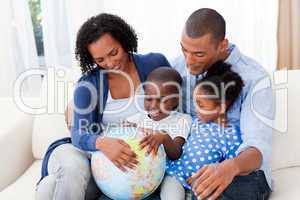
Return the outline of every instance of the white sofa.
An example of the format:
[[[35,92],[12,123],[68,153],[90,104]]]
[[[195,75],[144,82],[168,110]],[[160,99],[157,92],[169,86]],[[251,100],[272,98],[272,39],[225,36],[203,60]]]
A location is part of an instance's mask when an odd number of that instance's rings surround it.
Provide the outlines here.
[[[69,135],[68,129],[65,124],[63,113],[57,114],[29,115],[22,112],[17,109],[12,99],[1,99],[0,104],[1,111],[0,146],[0,199],[5,200],[24,199],[29,200],[34,199],[35,190],[35,186],[40,177],[41,161],[48,146],[51,142],[59,138]],[[300,188],[298,184],[300,177],[300,124],[298,116],[300,112],[300,70],[276,72],[274,89],[276,96],[277,109],[276,116],[276,125],[283,130],[283,134],[279,131],[274,130],[273,139],[273,153],[272,168],[274,183],[274,191],[271,197],[272,200],[298,200],[300,196]],[[61,82],[69,83],[78,77],[78,72],[75,73],[71,70],[66,70],[66,77],[56,77],[55,82]],[[61,100],[73,93],[70,90],[67,95],[55,95]],[[48,95],[48,102],[51,103],[55,98]],[[42,98],[44,103],[46,95],[42,91]],[[284,130],[285,120],[287,120],[287,130]],[[288,93],[288,97],[283,96],[287,89]],[[287,115],[286,117],[284,109],[287,105]],[[63,111],[63,105],[59,106]],[[68,102],[65,98],[64,102]]]

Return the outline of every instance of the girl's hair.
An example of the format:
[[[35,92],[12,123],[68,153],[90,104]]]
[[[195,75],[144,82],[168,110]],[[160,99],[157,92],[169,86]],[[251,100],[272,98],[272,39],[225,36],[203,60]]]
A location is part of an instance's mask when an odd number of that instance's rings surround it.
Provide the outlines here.
[[[218,61],[210,67],[206,73],[203,79],[202,79],[196,83],[196,88],[200,88],[205,91],[208,95],[215,95],[216,98],[213,100],[220,102],[224,99],[227,106],[227,110],[232,105],[239,95],[244,85],[242,78],[235,72],[231,70],[231,65],[226,63],[222,61]]]
[[[90,18],[82,25],[77,34],[75,53],[76,58],[79,62],[81,69],[83,73],[92,71],[95,67],[95,63],[87,47],[92,43],[96,41],[102,36],[107,33],[109,34],[116,40],[120,43],[125,52],[129,54],[137,52],[138,39],[135,30],[124,20],[120,17],[112,14],[104,13],[97,15]]]

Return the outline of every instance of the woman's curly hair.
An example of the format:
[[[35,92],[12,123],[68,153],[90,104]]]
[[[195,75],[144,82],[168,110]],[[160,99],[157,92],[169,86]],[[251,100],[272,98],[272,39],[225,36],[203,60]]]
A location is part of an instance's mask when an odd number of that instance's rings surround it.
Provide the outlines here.
[[[104,13],[94,16],[89,19],[82,25],[77,34],[75,53],[76,59],[79,61],[82,73],[88,72],[92,71],[95,67],[95,63],[93,58],[88,50],[88,46],[92,43],[98,40],[104,34],[108,33],[121,44],[125,52],[129,53],[137,52],[137,42],[138,40],[137,35],[132,27],[128,24],[121,18],[119,16],[105,13]]]

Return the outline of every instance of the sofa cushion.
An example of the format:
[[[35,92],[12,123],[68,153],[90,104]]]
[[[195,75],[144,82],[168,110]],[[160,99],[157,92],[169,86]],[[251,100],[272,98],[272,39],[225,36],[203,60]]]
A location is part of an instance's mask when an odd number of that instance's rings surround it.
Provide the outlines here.
[[[35,159],[43,159],[47,149],[51,143],[61,138],[70,136],[69,130],[68,130],[64,119],[64,115],[62,114],[46,114],[35,117],[34,121],[33,132],[32,143],[32,147],[33,155]]]
[[[288,167],[300,165],[300,125],[299,121],[300,105],[299,85],[300,75],[300,70],[290,70],[288,71],[280,71],[275,74],[279,75],[282,81],[279,85],[284,90],[277,90],[277,96],[280,92],[284,92],[286,88],[287,96],[286,98],[283,94],[283,98],[278,98],[279,96],[276,97],[277,102],[275,103],[283,109],[277,109],[276,117],[277,117],[276,122],[281,125],[276,127],[284,128],[284,124],[287,123],[286,129],[281,131],[277,130],[274,130],[273,135],[273,149],[272,166],[272,170],[274,170]],[[287,113],[283,112],[286,107],[287,109]],[[286,83],[285,78],[287,81]],[[276,83],[275,86],[276,89]]]
[[[288,168],[277,170],[272,173],[274,181],[273,190],[273,192],[270,199],[273,200],[285,200],[283,199],[290,200],[298,200],[299,198],[299,187],[298,183],[300,179],[300,166],[296,167]]]
[[[47,108],[47,112],[42,114],[36,115],[34,121],[33,125],[32,146],[33,155],[35,159],[43,159],[46,151],[49,145],[56,140],[64,137],[71,136],[65,122],[64,113],[66,107],[69,101],[71,101],[73,94],[73,89],[76,82],[80,76],[80,71],[69,68],[59,68],[50,68],[48,72],[43,81],[41,95],[41,107]]]
[[[40,178],[41,161],[35,161],[22,176],[18,178],[15,182],[8,186],[7,188],[0,192],[0,199],[7,200],[19,199],[34,200],[35,198],[35,188],[37,183]]]

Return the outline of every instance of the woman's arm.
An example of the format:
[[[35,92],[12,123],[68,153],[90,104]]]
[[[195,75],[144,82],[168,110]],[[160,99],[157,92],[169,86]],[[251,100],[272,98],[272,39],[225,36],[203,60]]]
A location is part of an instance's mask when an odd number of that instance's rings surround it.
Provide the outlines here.
[[[87,81],[85,76],[78,83],[74,91],[74,102],[72,107],[73,111],[72,123],[71,130],[72,144],[76,147],[84,151],[97,151],[96,145],[96,141],[101,133],[101,128],[99,123],[97,120],[97,103],[98,96],[97,98],[96,88],[89,88],[93,86],[88,79]]]

